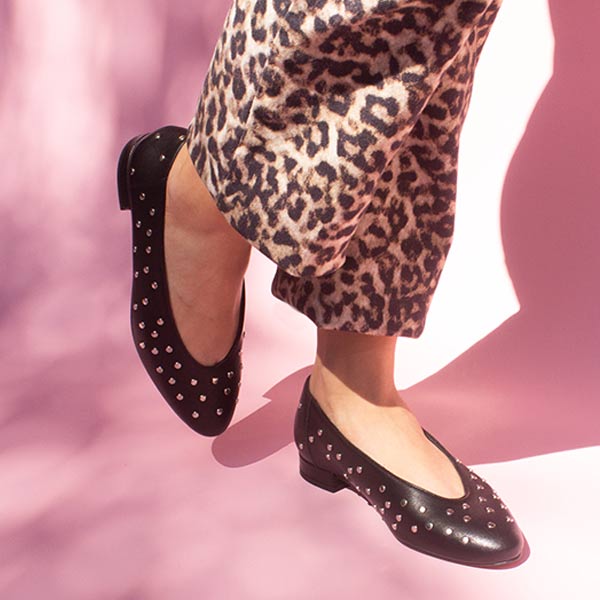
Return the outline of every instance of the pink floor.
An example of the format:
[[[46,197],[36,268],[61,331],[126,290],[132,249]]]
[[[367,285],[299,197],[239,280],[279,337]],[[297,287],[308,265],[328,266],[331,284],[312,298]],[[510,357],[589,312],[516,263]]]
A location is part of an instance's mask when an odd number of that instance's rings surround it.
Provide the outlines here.
[[[396,383],[424,426],[494,486],[522,526],[529,552],[520,566],[495,571],[461,566],[414,552],[395,541],[376,512],[351,492],[325,493],[300,479],[291,427],[300,389],[314,359],[315,329],[307,318],[269,295],[274,265],[256,250],[249,268],[244,377],[236,418],[226,433],[215,439],[197,436],[175,417],[146,377],[129,337],[130,236],[128,214],[118,211],[114,175],[117,154],[128,137],[169,123],[188,125],[230,0],[86,0],[9,0],[0,3],[0,132],[2,265],[0,450],[0,599],[5,600],[273,600],[360,598],[419,600],[599,598],[600,338],[598,225],[600,216],[600,86],[598,78],[600,4],[595,0],[505,0],[480,62],[471,107],[463,135],[455,241],[422,338],[398,340]]]

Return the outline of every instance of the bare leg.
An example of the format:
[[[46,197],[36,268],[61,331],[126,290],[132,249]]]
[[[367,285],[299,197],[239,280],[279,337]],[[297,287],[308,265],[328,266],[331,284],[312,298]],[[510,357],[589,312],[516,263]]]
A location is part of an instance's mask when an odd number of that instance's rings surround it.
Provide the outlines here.
[[[168,276],[170,298],[178,330],[188,350],[197,361],[206,366],[215,364],[225,356],[233,343],[238,325],[242,284],[251,253],[252,245],[232,227],[216,206],[198,173],[184,143],[177,156],[168,175],[165,217],[165,258]]]
[[[374,460],[395,474],[427,490],[445,497],[461,497],[464,493],[462,482],[451,461],[425,437],[415,416],[395,388],[393,372],[397,337],[379,336],[329,330],[317,328],[317,354],[310,380],[309,389],[330,419],[350,441]]]

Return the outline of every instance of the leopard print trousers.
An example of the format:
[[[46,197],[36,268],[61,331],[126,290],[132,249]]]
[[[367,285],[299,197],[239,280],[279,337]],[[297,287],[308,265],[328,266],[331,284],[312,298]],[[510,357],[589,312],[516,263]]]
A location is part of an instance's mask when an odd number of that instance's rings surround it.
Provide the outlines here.
[[[471,96],[475,67],[502,0],[232,0],[185,142],[193,162],[219,209],[236,230],[277,265],[270,293],[299,311],[321,328],[377,335],[419,337],[453,237],[459,137]]]

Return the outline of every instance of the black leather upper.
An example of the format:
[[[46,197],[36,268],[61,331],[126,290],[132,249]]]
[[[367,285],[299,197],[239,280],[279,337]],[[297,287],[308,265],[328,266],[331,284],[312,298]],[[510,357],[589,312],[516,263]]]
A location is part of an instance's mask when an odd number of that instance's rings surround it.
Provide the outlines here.
[[[245,281],[242,288],[239,323],[235,340],[228,354],[216,365],[208,366],[200,365],[189,353],[179,335],[171,309],[165,265],[163,239],[166,184],[171,164],[184,141],[187,129],[175,126],[166,126],[131,141],[126,164],[128,202],[131,208],[133,239],[133,265],[134,275],[131,298],[131,328],[138,354],[150,377],[165,399],[178,416],[197,432],[211,437],[223,432],[231,421],[238,398],[242,367],[241,353],[244,334]]]
[[[520,555],[524,542],[521,532],[510,511],[490,485],[454,456],[424,428],[424,433],[454,464],[463,482],[466,492],[462,498],[444,498],[410,483],[388,471],[347,440],[329,419],[310,391],[308,377],[304,385],[294,424],[294,436],[301,457],[316,467],[333,474],[350,489],[364,498],[376,510],[398,540],[416,550],[451,561],[476,566],[490,566],[512,561]]]

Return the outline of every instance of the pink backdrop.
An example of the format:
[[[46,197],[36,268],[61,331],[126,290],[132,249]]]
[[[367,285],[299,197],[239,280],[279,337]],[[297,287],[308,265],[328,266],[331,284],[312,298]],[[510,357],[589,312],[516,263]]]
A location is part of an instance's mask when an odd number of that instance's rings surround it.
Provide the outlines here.
[[[0,0],[0,132],[2,263],[0,454],[0,598],[10,600],[126,600],[358,598],[461,599],[595,598],[598,588],[600,425],[600,329],[598,227],[600,212],[600,82],[598,78],[600,3],[596,0],[506,0],[481,58],[470,113],[464,129],[455,242],[422,338],[398,340],[397,382],[423,424],[498,489],[526,534],[530,555],[518,568],[493,571],[463,567],[410,551],[393,539],[376,514],[352,493],[327,494],[300,480],[290,427],[301,387],[314,359],[315,330],[307,318],[269,295],[274,265],[255,250],[249,270],[244,380],[237,415],[228,432],[216,439],[199,437],[180,423],[154,389],[137,358],[129,336],[130,237],[128,215],[118,210],[114,171],[119,150],[129,137],[168,123],[188,125],[230,0],[54,0]]]

